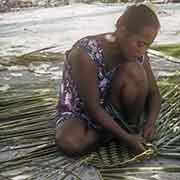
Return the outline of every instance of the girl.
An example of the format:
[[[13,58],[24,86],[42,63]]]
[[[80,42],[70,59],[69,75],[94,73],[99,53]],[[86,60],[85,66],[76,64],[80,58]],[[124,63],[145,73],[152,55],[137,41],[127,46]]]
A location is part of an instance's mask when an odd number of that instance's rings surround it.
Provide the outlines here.
[[[85,37],[76,42],[70,50],[66,52],[66,58],[64,65],[63,77],[60,89],[60,97],[57,109],[56,132],[56,143],[58,147],[68,155],[79,155],[85,152],[102,140],[102,136],[112,136],[120,141],[125,143],[139,153],[143,152],[145,149],[144,143],[153,137],[155,130],[155,122],[158,116],[160,108],[160,95],[149,63],[149,59],[146,52],[149,47],[157,35],[160,28],[160,24],[156,15],[150,8],[143,4],[130,6],[117,21],[115,32],[111,32]],[[142,124],[140,118],[145,111],[146,117]],[[139,132],[142,132],[140,137]]]

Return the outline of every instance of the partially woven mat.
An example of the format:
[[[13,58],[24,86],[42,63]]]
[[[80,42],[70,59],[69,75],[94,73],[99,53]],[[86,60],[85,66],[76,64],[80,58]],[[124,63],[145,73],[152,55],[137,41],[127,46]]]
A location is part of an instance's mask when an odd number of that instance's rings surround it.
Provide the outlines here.
[[[156,149],[151,145],[148,146],[150,147],[147,147],[146,151],[140,154],[135,154],[134,151],[124,144],[122,144],[114,140],[109,143],[102,146],[95,152],[91,154],[91,158],[88,159],[87,162],[88,163],[93,165],[97,167],[98,168],[106,168],[120,166],[125,166],[132,163],[136,163],[144,161],[145,159],[149,159],[153,156],[156,155]]]

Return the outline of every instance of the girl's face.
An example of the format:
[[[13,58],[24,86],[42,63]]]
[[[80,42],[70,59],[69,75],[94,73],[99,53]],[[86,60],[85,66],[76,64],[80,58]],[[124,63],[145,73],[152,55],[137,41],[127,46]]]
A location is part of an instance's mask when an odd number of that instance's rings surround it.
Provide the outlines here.
[[[122,55],[128,60],[132,61],[144,55],[147,50],[154,40],[158,33],[159,29],[151,26],[147,26],[143,28],[140,33],[131,33],[126,30],[120,33],[123,33],[118,37],[117,38],[118,43],[119,43]]]

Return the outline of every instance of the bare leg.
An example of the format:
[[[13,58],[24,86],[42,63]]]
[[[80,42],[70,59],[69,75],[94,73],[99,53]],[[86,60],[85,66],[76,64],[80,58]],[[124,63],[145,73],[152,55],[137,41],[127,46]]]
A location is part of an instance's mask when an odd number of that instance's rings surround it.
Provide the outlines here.
[[[118,69],[114,75],[111,86],[111,91],[110,95],[113,105],[122,112],[127,121],[134,124],[135,123],[139,120],[140,116],[144,110],[144,108],[148,91],[148,84],[146,74],[144,70],[143,65],[141,65],[135,62],[129,62],[125,64],[124,64],[118,68]]]
[[[66,120],[56,128],[56,144],[60,149],[62,151],[69,156],[75,156],[80,155],[84,153],[88,150],[92,149],[92,145],[96,144],[98,140],[98,136],[97,132],[93,129],[87,126],[86,122],[81,120],[76,119],[72,119],[70,120]]]

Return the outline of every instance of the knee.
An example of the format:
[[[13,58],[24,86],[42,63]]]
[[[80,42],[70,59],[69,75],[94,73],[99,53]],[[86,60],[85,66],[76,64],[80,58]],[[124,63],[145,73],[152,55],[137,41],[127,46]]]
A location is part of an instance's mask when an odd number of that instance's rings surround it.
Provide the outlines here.
[[[146,74],[142,65],[135,62],[129,62],[124,64],[118,68],[114,77],[111,85],[111,89],[112,93],[111,92],[111,97],[116,103],[117,105],[118,98],[116,97],[120,97],[121,99],[121,101],[128,102],[132,102],[132,103],[137,100],[137,97],[141,97],[143,98],[146,96],[147,92],[148,83],[147,79]]]
[[[74,156],[78,156],[79,155],[83,152],[83,148],[81,144],[70,135],[63,133],[65,134],[61,133],[56,133],[55,141],[56,143],[57,148],[65,154],[72,157]]]
[[[143,91],[147,88],[148,84],[147,76],[145,71],[143,65],[139,64],[135,62],[127,62],[118,68],[113,78],[112,87],[114,90],[119,91],[120,88],[121,90],[121,87],[127,87],[134,91],[135,92],[142,91],[143,89]]]

